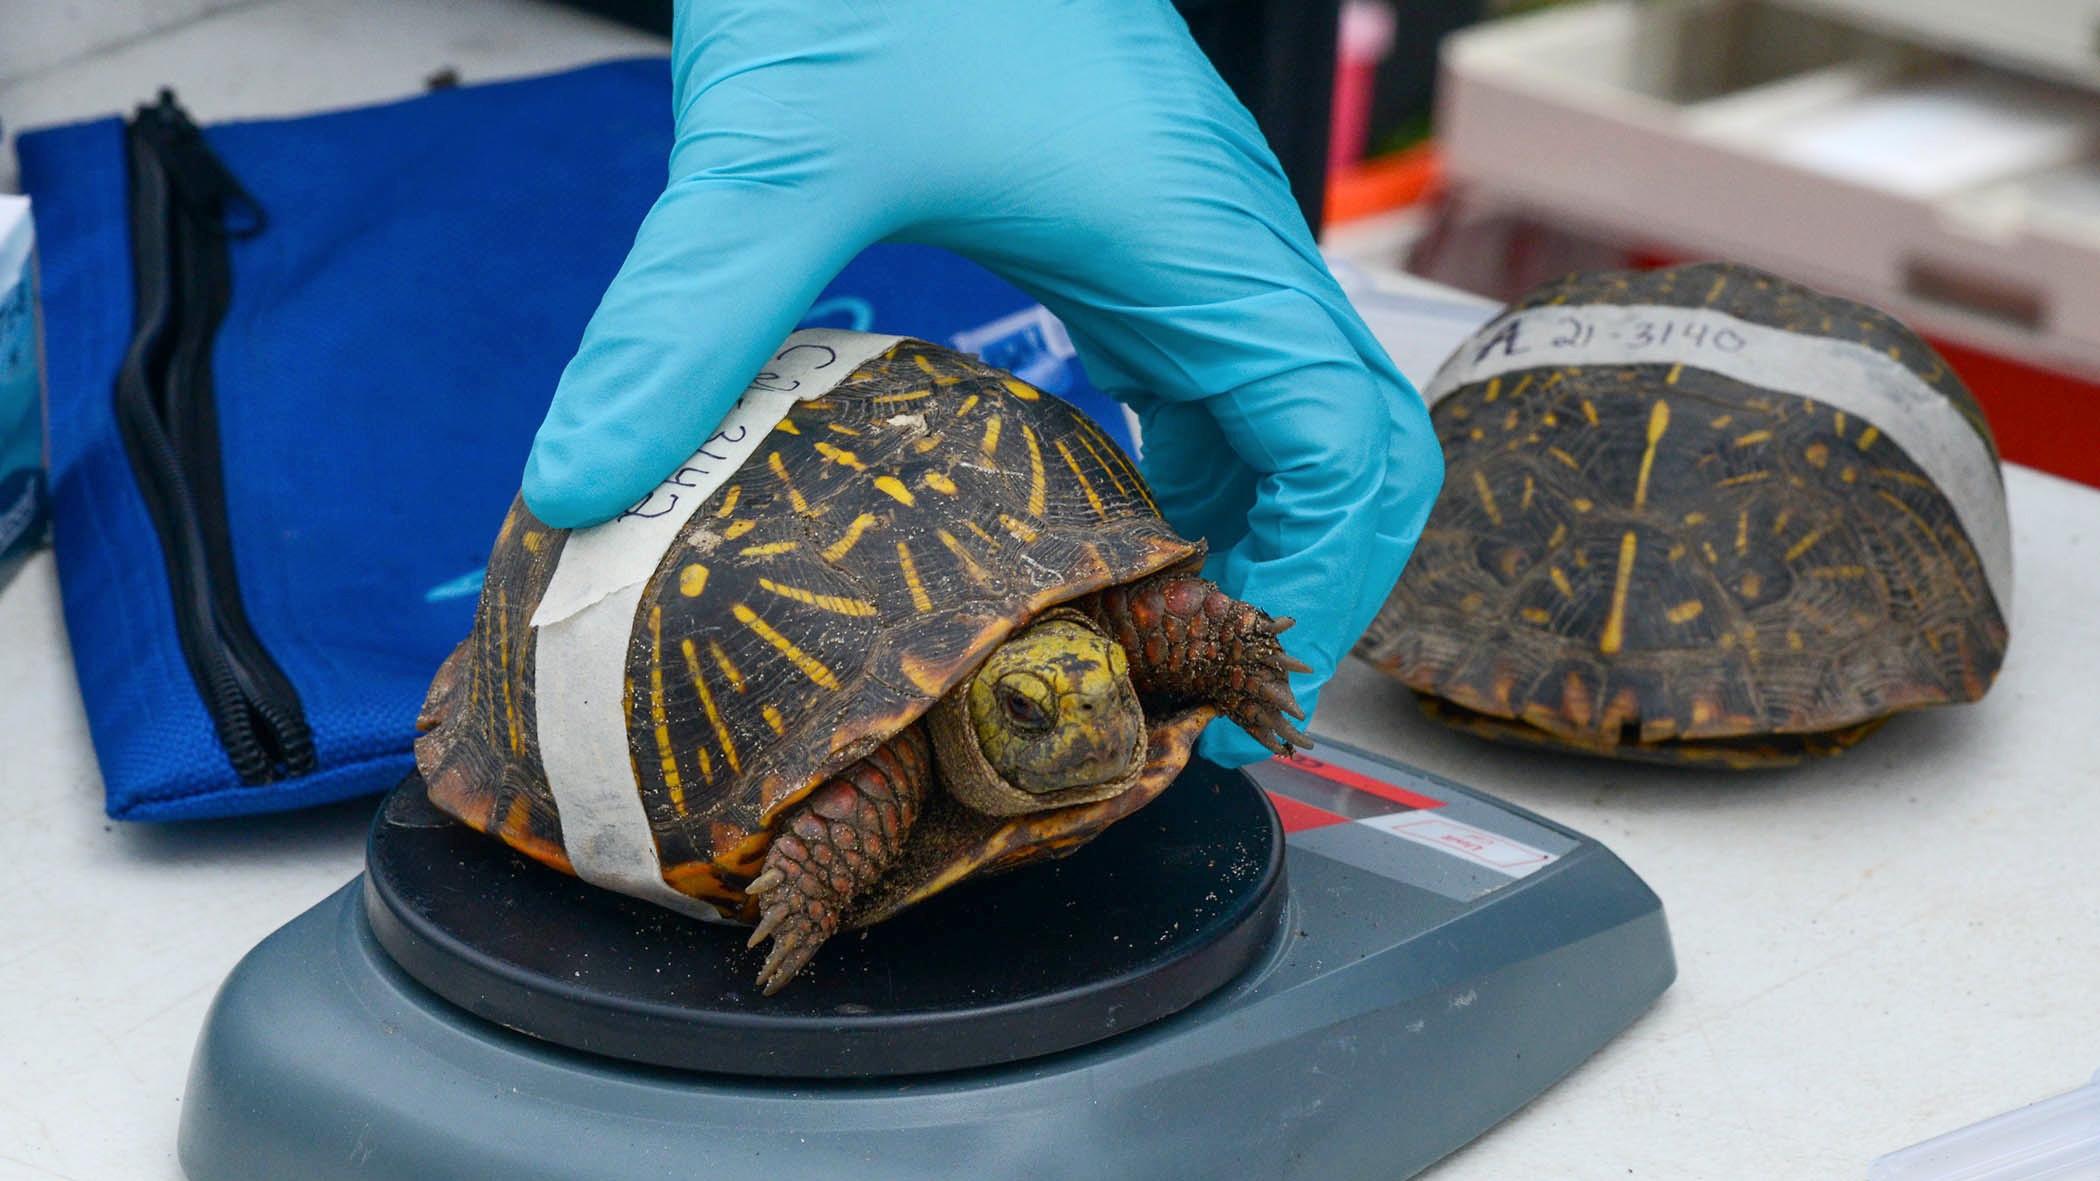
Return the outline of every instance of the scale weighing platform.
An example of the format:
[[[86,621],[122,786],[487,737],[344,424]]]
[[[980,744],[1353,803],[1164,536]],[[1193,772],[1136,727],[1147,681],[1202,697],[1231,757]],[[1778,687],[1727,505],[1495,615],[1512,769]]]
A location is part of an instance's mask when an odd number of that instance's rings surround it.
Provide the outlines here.
[[[702,924],[543,869],[436,813],[412,776],[379,809],[363,875],[268,938],[239,963],[214,1002],[193,1061],[180,1132],[180,1160],[192,1181],[295,1177],[310,1181],[541,1181],[748,1176],[774,1181],[931,1178],[1402,1178],[1425,1168],[1523,1105],[1633,1021],[1674,979],[1674,963],[1659,899],[1600,843],[1450,782],[1324,740],[1317,753],[1229,772],[1198,761],[1158,800],[1065,860],[956,888],[870,931],[837,936],[784,992],[761,998],[741,929]]]

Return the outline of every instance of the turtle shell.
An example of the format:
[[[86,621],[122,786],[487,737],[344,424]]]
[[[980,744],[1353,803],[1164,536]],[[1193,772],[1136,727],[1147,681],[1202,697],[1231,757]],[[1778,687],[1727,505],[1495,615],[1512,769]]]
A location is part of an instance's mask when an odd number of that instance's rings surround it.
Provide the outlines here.
[[[757,870],[785,808],[916,720],[1036,613],[1103,588],[1201,560],[1201,548],[1169,530],[1132,462],[1083,413],[1013,377],[946,348],[907,339],[866,363],[821,399],[800,402],[695,514],[641,592],[626,659],[629,756],[667,883],[733,917],[750,917],[742,887]],[[512,505],[494,547],[472,632],[434,683],[416,756],[434,803],[555,868],[569,870],[558,811],[540,761],[534,709],[535,610],[569,534],[540,523],[520,501]],[[857,920],[871,921],[970,873],[1067,852],[1162,789],[1182,763],[1207,711],[1156,721],[1145,782],[1113,800],[973,827],[919,823],[896,881],[864,905]]]
[[[1435,404],[1432,417],[1447,457],[1447,482],[1407,570],[1356,651],[1418,692],[1431,716],[1485,735],[1639,760],[1759,765],[1843,750],[1894,712],[1980,698],[1995,679],[2008,641],[2007,622],[1979,548],[1948,495],[1886,429],[1797,388],[1778,389],[1702,367],[1690,346],[1636,363],[1503,364],[1491,378],[1461,383]],[[1627,306],[1706,309],[1755,326],[1866,347],[1914,374],[1919,399],[1944,401],[1937,419],[1986,473],[1985,524],[2004,529],[2002,489],[1989,429],[1975,401],[1928,345],[1885,314],[1737,265],[1703,264],[1656,271],[1576,275],[1538,289],[1480,332],[1466,349],[1505,345],[1510,316],[1531,309]]]

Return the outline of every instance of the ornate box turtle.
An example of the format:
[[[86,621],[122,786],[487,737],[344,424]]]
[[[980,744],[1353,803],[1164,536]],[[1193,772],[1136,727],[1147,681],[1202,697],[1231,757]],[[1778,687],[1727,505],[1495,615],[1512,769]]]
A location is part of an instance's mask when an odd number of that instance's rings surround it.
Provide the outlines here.
[[[2009,531],[1994,441],[1975,401],[1928,345],[1885,314],[1741,266],[1705,264],[1649,272],[1576,275],[1538,289],[1475,334],[1425,390],[1448,461],[1447,483],[1409,568],[1356,651],[1416,690],[1430,715],[1484,736],[1642,760],[1753,766],[1843,750],[1895,712],[1980,698],[1993,682],[2007,645],[2011,574]]]
[[[787,982],[837,929],[874,923],[968,876],[1068,853],[1157,795],[1178,773],[1203,725],[1220,712],[1278,751],[1303,741],[1285,674],[1303,669],[1274,638],[1290,624],[1230,598],[1196,574],[1203,549],[1167,528],[1132,462],[1077,410],[1005,374],[944,348],[906,339],[875,355],[820,399],[799,402],[691,517],[650,575],[625,635],[625,756],[597,770],[640,801],[663,885],[704,905],[701,916],[756,924],[751,943],[773,940],[759,979],[769,993]],[[549,866],[577,873],[545,767],[534,613],[571,534],[541,525],[520,502],[512,506],[494,548],[473,629],[432,683],[416,755],[434,803]]]

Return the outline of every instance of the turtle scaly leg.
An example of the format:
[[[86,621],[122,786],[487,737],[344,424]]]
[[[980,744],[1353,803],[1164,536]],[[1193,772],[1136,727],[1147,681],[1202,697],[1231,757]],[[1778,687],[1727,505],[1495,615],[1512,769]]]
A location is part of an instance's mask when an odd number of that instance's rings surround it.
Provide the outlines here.
[[[818,786],[785,816],[758,874],[745,890],[756,901],[761,916],[749,942],[753,948],[770,937],[773,942],[757,980],[768,996],[782,988],[840,926],[853,900],[881,877],[899,854],[932,781],[932,751],[921,727],[915,725]]]
[[[1311,670],[1286,654],[1276,637],[1293,625],[1289,618],[1273,619],[1254,606],[1230,597],[1209,581],[1192,574],[1168,574],[1106,589],[1085,608],[1129,656],[1132,683],[1142,701],[1170,705],[1209,702],[1270,750],[1281,754],[1313,743],[1284,716],[1305,720],[1292,694],[1286,674]]]

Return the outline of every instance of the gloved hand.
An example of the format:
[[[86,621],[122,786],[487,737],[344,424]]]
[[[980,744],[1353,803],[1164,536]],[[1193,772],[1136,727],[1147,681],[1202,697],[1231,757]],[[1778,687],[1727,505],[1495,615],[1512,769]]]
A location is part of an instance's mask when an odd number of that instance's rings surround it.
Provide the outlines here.
[[[1315,670],[1292,680],[1306,710],[1397,579],[1441,483],[1441,457],[1421,401],[1349,305],[1322,263],[1279,167],[1248,114],[1214,72],[1166,0],[916,0],[904,5],[821,0],[696,0],[676,6],[672,61],[677,132],[668,181],[563,377],[528,461],[523,496],[539,518],[562,528],[598,523],[626,509],[692,453],[827,283],[862,248],[884,238],[935,244],[973,258],[1040,300],[1066,323],[1092,380],[1139,413],[1144,470],[1171,525],[1213,547],[1206,574],[1231,594],[1298,621],[1286,647]],[[1267,753],[1229,724],[1206,733],[1201,753],[1231,766]]]

